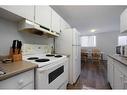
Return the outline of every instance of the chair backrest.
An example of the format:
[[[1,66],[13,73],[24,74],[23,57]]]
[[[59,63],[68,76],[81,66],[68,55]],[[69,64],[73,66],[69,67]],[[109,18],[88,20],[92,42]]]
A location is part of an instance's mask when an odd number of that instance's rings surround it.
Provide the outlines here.
[[[97,48],[93,48],[92,51],[92,53],[100,53],[100,50]]]
[[[92,53],[92,57],[100,58],[101,54],[99,53]]]
[[[81,51],[81,57],[88,57],[88,54],[86,49],[84,48],[82,48]]]
[[[81,50],[82,53],[86,53],[87,51],[87,49],[83,48]]]
[[[99,49],[97,48],[93,48],[92,51],[92,58],[97,58],[98,60],[101,56],[101,53]]]

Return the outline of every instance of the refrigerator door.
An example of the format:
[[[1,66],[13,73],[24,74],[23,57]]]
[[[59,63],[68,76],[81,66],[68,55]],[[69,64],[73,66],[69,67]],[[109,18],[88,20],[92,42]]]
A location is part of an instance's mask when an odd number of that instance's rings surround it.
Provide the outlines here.
[[[73,71],[72,69],[73,73],[72,75],[73,79],[73,83],[75,83],[79,76],[81,72],[81,68],[80,55],[80,46],[73,46],[73,62],[72,63],[73,67]]]

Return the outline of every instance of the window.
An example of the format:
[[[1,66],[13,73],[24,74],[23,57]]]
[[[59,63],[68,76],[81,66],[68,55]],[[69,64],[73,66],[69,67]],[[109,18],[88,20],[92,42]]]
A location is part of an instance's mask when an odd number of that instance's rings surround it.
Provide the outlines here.
[[[127,45],[127,36],[119,36],[118,39],[118,45]]]
[[[84,47],[95,47],[96,45],[96,36],[82,36],[81,39],[81,46]]]

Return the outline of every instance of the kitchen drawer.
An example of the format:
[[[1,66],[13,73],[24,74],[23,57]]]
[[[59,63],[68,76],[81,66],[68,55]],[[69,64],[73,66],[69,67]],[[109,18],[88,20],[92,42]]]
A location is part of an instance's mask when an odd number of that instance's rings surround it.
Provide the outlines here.
[[[114,62],[116,63],[114,64],[116,68],[120,71],[125,75],[127,76],[127,66],[122,63],[119,62],[115,60]]]
[[[0,81],[0,89],[20,89],[25,87],[32,82],[33,82],[33,83],[34,85],[34,74],[34,70],[30,70],[30,71],[25,72],[15,76],[2,81]],[[33,85],[33,87],[35,86]]]
[[[34,89],[34,82],[32,82],[30,83],[21,89],[24,89],[22,90],[27,89]]]

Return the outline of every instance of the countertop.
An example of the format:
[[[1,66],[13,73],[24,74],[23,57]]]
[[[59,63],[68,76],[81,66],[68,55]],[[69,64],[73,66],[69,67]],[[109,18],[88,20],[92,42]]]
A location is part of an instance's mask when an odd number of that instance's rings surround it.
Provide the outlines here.
[[[120,56],[117,54],[113,55],[107,55],[110,57],[117,61],[118,61],[123,64],[127,66],[127,58]]]
[[[2,75],[0,75],[0,81],[3,80],[4,80],[11,77],[24,72],[35,68],[37,67],[37,64],[34,64],[29,62],[23,61],[18,61],[20,62],[5,63],[0,63],[0,68],[4,69],[2,70],[6,72],[6,74]]]

